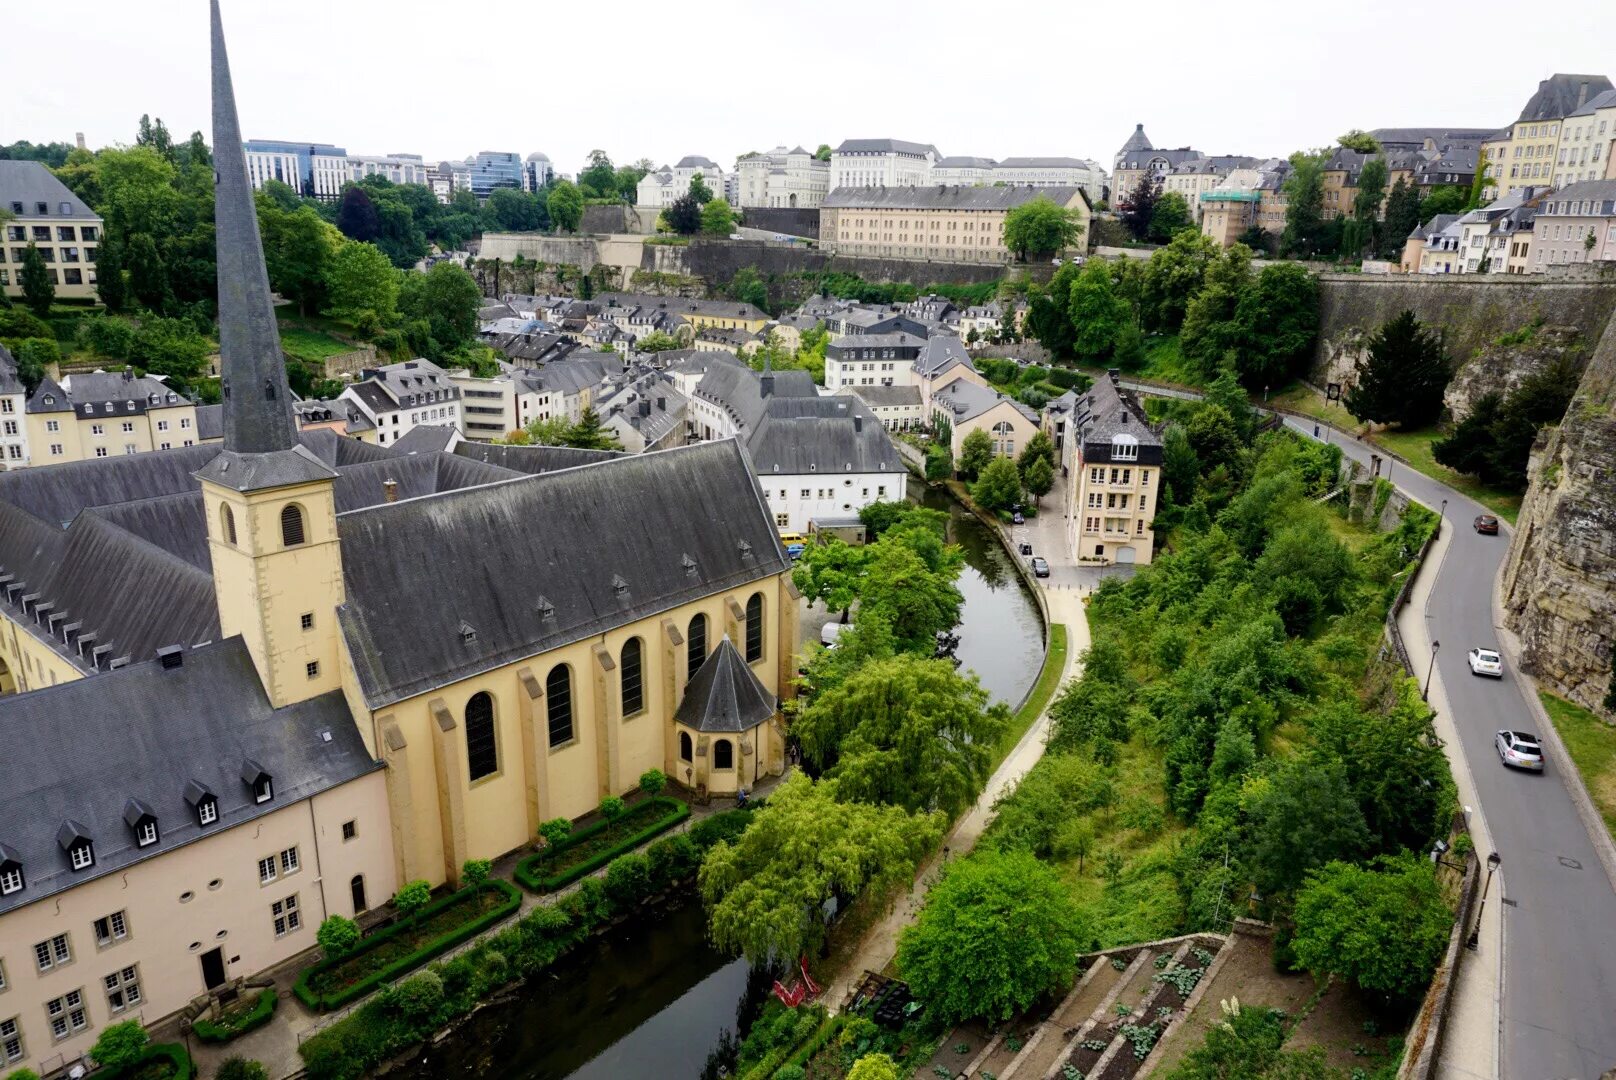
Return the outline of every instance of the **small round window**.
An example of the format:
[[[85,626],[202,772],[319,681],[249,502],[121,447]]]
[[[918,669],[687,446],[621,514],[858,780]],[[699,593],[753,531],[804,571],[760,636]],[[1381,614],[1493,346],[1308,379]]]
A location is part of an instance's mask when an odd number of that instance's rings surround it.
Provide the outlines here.
[[[188,903],[194,898],[194,892],[188,890],[181,893],[178,900],[183,904]]]
[[[189,944],[189,950],[193,952],[200,950],[202,942],[196,941]]]
[[[208,889],[211,891],[215,891],[222,887],[222,879],[215,878],[208,883]]]
[[[217,940],[222,940],[228,936],[228,930],[222,929],[217,931],[215,936]]]

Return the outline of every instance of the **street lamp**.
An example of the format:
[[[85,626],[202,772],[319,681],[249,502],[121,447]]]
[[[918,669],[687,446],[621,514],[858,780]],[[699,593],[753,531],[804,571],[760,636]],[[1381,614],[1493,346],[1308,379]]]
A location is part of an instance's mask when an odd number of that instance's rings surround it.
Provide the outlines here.
[[[1434,670],[1434,665],[1440,645],[1439,640],[1433,640],[1430,660],[1424,686],[1422,690],[1422,700],[1428,700],[1428,692]]]
[[[1477,914],[1475,923],[1466,943],[1468,948],[1474,950],[1478,947],[1480,926],[1487,896],[1493,874],[1501,863],[1501,859],[1496,850],[1487,857],[1488,872]]]
[[[1439,514],[1439,524],[1438,533],[1440,533],[1441,527],[1445,522],[1445,511],[1448,500],[1444,498],[1441,502],[1441,508]]]

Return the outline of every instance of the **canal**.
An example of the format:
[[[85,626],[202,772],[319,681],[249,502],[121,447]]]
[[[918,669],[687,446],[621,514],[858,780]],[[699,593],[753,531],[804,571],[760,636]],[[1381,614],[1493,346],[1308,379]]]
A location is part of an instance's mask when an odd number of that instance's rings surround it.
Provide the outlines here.
[[[705,914],[695,898],[688,903],[635,920],[594,940],[528,984],[514,1000],[480,1011],[409,1070],[409,1075],[439,1080],[697,1080],[719,1040],[747,1027],[746,1011],[757,1007],[768,986],[749,974],[744,961],[716,954],[705,941]],[[915,483],[908,494],[920,504],[950,513],[949,540],[962,546],[966,564],[958,584],[964,599],[958,651],[962,669],[974,672],[995,699],[1016,707],[1036,681],[1042,662],[1043,631],[1037,605],[991,530],[943,492]]]

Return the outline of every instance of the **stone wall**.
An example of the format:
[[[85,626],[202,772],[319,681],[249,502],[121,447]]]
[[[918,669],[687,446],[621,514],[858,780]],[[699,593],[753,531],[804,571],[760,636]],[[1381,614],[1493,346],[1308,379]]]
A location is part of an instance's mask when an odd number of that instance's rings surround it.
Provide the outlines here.
[[[781,234],[818,239],[821,214],[817,208],[801,208],[747,207],[741,211],[741,224],[747,227]]]
[[[1347,384],[1367,335],[1404,309],[1413,310],[1422,321],[1444,327],[1451,357],[1457,365],[1470,361],[1483,346],[1536,321],[1543,325],[1574,328],[1585,342],[1598,341],[1616,305],[1616,284],[1593,281],[1547,280],[1537,276],[1474,275],[1452,276],[1325,274],[1320,277],[1320,332],[1308,378],[1318,386],[1332,381]]]
[[[1503,583],[1507,625],[1520,636],[1523,665],[1543,686],[1591,709],[1600,709],[1612,676],[1612,635],[1616,633],[1616,324],[1605,329],[1562,424],[1540,436],[1529,466],[1530,484],[1506,564]]]
[[[599,260],[597,244],[593,238],[585,236],[552,236],[540,233],[484,233],[477,257],[484,260],[499,259],[509,264],[520,254],[525,260],[546,263],[563,263],[586,270],[592,269]]]

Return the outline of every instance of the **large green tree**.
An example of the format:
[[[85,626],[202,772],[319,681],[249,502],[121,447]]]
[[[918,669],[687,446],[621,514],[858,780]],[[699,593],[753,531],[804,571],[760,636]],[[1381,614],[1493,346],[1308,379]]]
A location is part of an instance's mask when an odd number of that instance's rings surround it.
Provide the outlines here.
[[[901,654],[865,664],[835,688],[817,694],[793,720],[792,732],[799,740],[806,758],[830,778],[839,780],[839,798],[923,810],[941,810],[952,818],[980,794],[992,767],[995,746],[1010,722],[1007,707],[993,703],[973,675],[960,675],[948,661]]]
[[[1206,377],[1213,377],[1225,363],[1237,365],[1248,342],[1247,328],[1237,316],[1239,305],[1251,288],[1251,251],[1238,243],[1212,259],[1208,264],[1201,288],[1188,303],[1182,327],[1181,346],[1185,355],[1197,363]]]
[[[611,159],[603,150],[595,149],[588,156],[588,164],[578,175],[578,185],[583,189],[589,198],[615,198],[617,189],[616,171]]]
[[[1000,456],[994,458],[981,472],[971,489],[972,498],[979,505],[988,510],[1009,510],[1011,506],[1020,501],[1022,488],[1020,475],[1014,461],[1007,457]]]
[[[1119,205],[1119,217],[1135,240],[1144,240],[1148,238],[1157,205],[1162,195],[1162,180],[1154,175],[1141,177],[1132,191],[1125,194]]]
[[[34,244],[30,243],[25,251],[18,277],[22,289],[25,304],[38,316],[42,318],[48,315],[55,298],[55,286],[42,256]]]
[[[881,890],[910,880],[923,857],[940,841],[946,823],[942,814],[913,814],[901,808],[839,801],[836,781],[817,781],[795,772],[780,784],[736,841],[719,843],[709,851],[698,874],[699,887],[710,913],[710,936],[718,948],[741,951],[752,963],[787,962],[818,950],[826,931],[823,907],[832,896],[847,902],[867,888]]]
[[[1087,261],[1071,286],[1068,313],[1073,328],[1072,341],[1074,351],[1081,357],[1102,358],[1110,355],[1124,327],[1135,320],[1130,304],[1118,294],[1112,273],[1105,260],[1095,258]]]
[[[930,655],[935,646],[936,635],[957,625],[963,599],[955,583],[958,573],[958,553],[939,555],[946,561],[940,565],[929,564],[922,551],[909,543],[887,541],[875,546],[860,586],[861,613],[878,612],[889,626],[899,648]]]
[[[1208,269],[1222,252],[1214,240],[1198,232],[1183,230],[1167,246],[1153,253],[1147,265],[1141,285],[1140,313],[1146,329],[1164,332],[1177,332],[1183,323],[1189,303],[1201,289]]]
[[[1380,245],[1380,214],[1385,197],[1389,173],[1385,157],[1376,155],[1363,165],[1358,178],[1358,188],[1352,207],[1353,220],[1356,224],[1356,240],[1353,250],[1343,250],[1342,255],[1350,258],[1359,256],[1365,247],[1377,251]]]
[[[1334,859],[1351,859],[1364,854],[1371,840],[1341,764],[1297,759],[1286,763],[1269,776],[1251,785],[1241,799],[1249,821],[1245,862],[1260,893],[1265,897],[1293,893],[1308,872]]]
[[[586,406],[582,412],[579,421],[571,427],[564,439],[564,444],[573,448],[598,450],[623,450],[622,445],[617,437],[603,428],[599,417],[592,406]]]
[[[1064,251],[1077,243],[1081,228],[1076,213],[1041,195],[1012,209],[1006,216],[1003,232],[1004,245],[1022,261],[1032,258],[1046,258]]]
[[[1331,974],[1351,980],[1361,988],[1406,1003],[1419,999],[1446,948],[1454,917],[1442,897],[1432,864],[1413,854],[1378,858],[1371,867],[1335,861],[1310,875],[1296,899],[1292,946],[1299,965],[1319,975]]]
[[[917,921],[902,932],[898,954],[898,969],[933,1017],[949,1023],[979,1018],[1000,1022],[1032,1006],[1041,997],[1070,983],[1075,973],[1077,953],[1091,944],[1088,923],[1056,871],[1029,854],[980,851],[952,863],[930,893]]]
[[[482,301],[481,291],[472,276],[463,268],[451,262],[437,262],[424,273],[405,273],[397,298],[397,308],[407,320],[425,320],[429,325],[436,360],[475,341],[478,325],[477,314]]]
[[[1167,243],[1180,232],[1193,227],[1193,217],[1188,203],[1183,195],[1177,192],[1165,192],[1159,198],[1152,212],[1148,238],[1159,243]]]
[[[985,430],[978,429],[968,432],[962,441],[959,462],[959,469],[962,475],[969,479],[974,479],[993,459],[992,439]]]
[[[125,280],[122,245],[109,235],[104,238],[96,250],[97,282],[97,295],[108,311],[114,313],[122,313],[127,301],[127,284]]]
[[[720,199],[712,199],[703,206],[700,217],[701,232],[711,235],[729,235],[735,224],[735,216],[727,201]]]
[[[1319,325],[1319,287],[1317,278],[1304,267],[1293,263],[1278,263],[1266,266],[1257,274],[1254,286],[1244,292],[1237,307],[1236,318],[1245,333],[1246,345],[1236,358],[1236,369],[1244,385],[1251,389],[1270,386],[1279,387],[1300,373],[1311,356]]]
[[[1357,362],[1355,383],[1346,394],[1344,403],[1350,414],[1362,421],[1398,425],[1406,429],[1428,425],[1438,419],[1451,373],[1441,332],[1425,327],[1411,310],[1404,310],[1384,324],[1370,339],[1366,355]]]
[[[399,294],[399,274],[385,254],[372,244],[351,241],[342,245],[328,265],[326,284],[331,314],[351,323],[367,312],[372,313],[383,324],[389,323],[396,313]]]
[[[577,186],[568,181],[563,180],[556,183],[547,196],[547,206],[550,218],[558,232],[576,232],[581,221],[584,202],[582,193]]]
[[[325,306],[328,294],[328,274],[339,247],[346,242],[338,230],[320,217],[311,207],[301,206],[289,212],[261,191],[256,198],[258,216],[266,265],[271,286],[277,293],[296,304],[301,315],[313,315]]]
[[[509,188],[498,188],[491,193],[484,208],[484,219],[488,227],[494,230],[524,232],[540,230],[548,217],[538,194]]]
[[[660,215],[661,222],[674,233],[688,236],[700,231],[702,222],[702,204],[694,195],[687,193],[676,198]]]
[[[1297,152],[1290,156],[1291,171],[1282,185],[1286,201],[1286,223],[1281,239],[1281,248],[1285,253],[1303,258],[1312,258],[1320,253],[1325,227],[1323,208],[1325,154]]]
[[[842,612],[842,619],[846,622],[848,610],[857,599],[872,548],[852,545],[834,537],[826,538],[822,536],[804,550],[793,571],[793,583],[809,602],[823,602],[828,612]]]

